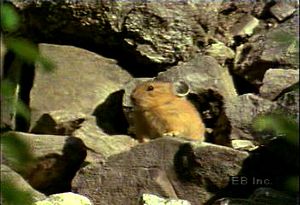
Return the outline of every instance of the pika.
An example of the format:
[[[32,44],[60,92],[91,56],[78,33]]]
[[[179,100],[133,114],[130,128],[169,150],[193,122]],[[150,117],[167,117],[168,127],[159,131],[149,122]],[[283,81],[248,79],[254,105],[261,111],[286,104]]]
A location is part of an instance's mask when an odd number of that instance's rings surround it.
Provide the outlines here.
[[[176,93],[176,90],[173,83],[156,81],[149,81],[137,85],[135,89],[132,92],[130,97],[133,104],[133,121],[137,139],[141,142],[143,142],[147,139],[151,139],[166,136],[178,136],[183,137],[188,140],[193,140],[204,141],[205,126],[196,108],[181,94]]]

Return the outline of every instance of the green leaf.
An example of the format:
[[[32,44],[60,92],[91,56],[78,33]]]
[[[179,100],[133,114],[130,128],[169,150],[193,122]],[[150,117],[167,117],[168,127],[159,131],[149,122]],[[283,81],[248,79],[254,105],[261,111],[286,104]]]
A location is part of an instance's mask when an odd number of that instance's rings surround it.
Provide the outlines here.
[[[24,140],[17,135],[9,132],[4,134],[1,137],[1,147],[4,154],[16,167],[20,168],[24,167],[31,162],[32,162],[33,159],[30,147]]]
[[[254,129],[258,131],[273,131],[276,136],[283,138],[297,146],[299,146],[299,129],[298,125],[294,120],[290,119],[289,118],[279,114],[269,114],[271,115],[261,116],[255,119],[253,125]]]
[[[14,8],[10,5],[6,4],[4,4],[1,9],[1,25],[3,30],[5,31],[12,32],[18,29],[20,20],[18,15]]]
[[[21,204],[25,205],[29,205],[33,204],[33,200],[32,195],[28,192],[18,189],[12,182],[5,180],[1,180],[1,195],[5,203],[3,204],[12,205],[21,205]]]
[[[19,100],[18,102],[17,100],[16,106],[17,114],[18,114],[23,117],[26,121],[29,121],[30,119],[31,114],[29,109],[25,103]]]
[[[37,48],[34,44],[29,41],[25,39],[17,38],[6,38],[5,41],[5,43],[8,49],[12,51],[19,57],[23,60],[28,63],[34,63],[38,57],[39,55],[38,49]]]
[[[12,95],[14,95],[16,84],[7,79],[3,80],[1,82],[1,96],[4,97],[9,98],[7,97],[12,97]]]
[[[286,182],[285,185],[287,189],[293,192],[298,193],[299,191],[299,176],[292,176],[294,177],[289,177]]]
[[[49,59],[42,56],[40,54],[36,45],[35,45],[31,42],[25,39],[19,38],[5,38],[5,43],[8,49],[12,51],[19,57],[23,60],[28,63],[33,63],[37,62],[40,63],[44,71],[48,71],[49,72],[53,71],[55,67],[53,62]]]

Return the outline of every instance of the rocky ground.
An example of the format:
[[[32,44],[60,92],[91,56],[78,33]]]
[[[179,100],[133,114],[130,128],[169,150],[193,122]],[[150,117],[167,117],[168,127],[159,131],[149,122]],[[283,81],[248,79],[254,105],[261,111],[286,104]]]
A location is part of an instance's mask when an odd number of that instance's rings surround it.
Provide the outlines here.
[[[12,0],[8,2],[14,6],[22,18],[22,28],[14,35],[24,37],[38,44],[40,53],[54,62],[55,68],[52,73],[43,73],[40,64],[29,65],[16,64],[12,54],[1,52],[4,74],[1,80],[9,78],[8,74],[12,66],[21,66],[23,70],[14,98],[21,98],[31,109],[31,122],[16,117],[15,109],[1,101],[1,123],[2,137],[17,137],[28,143],[36,161],[24,169],[14,165],[13,160],[3,154],[1,173],[4,177],[11,177],[18,182],[19,186],[33,193],[35,200],[46,200],[45,204],[56,198],[58,193],[71,192],[85,196],[79,204],[111,205],[128,204],[258,204],[293,205],[300,200],[285,188],[286,179],[299,173],[298,147],[267,133],[259,133],[253,129],[253,121],[257,116],[270,113],[283,113],[299,123],[299,92],[293,88],[299,83],[299,36],[299,4],[295,1],[205,1],[201,0],[169,1],[100,1],[96,0],[82,1],[50,1],[42,0],[22,1]],[[188,98],[197,108],[207,128],[205,143],[190,142],[174,138],[162,138],[139,144],[134,137],[134,127],[131,116],[132,108],[129,96],[137,82],[150,79],[175,82],[184,81],[191,87]],[[65,195],[73,199],[78,195]]]

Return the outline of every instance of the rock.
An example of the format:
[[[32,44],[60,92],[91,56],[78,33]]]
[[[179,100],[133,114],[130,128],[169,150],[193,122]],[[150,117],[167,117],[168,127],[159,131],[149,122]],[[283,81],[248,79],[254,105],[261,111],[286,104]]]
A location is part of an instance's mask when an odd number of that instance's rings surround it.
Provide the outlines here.
[[[54,135],[39,135],[17,132],[8,132],[1,136],[2,140],[6,137],[16,137],[23,141],[30,146],[30,150],[33,156],[34,160],[25,167],[17,167],[13,158],[6,154],[7,152],[4,153],[4,163],[8,165],[12,168],[21,173],[24,178],[28,181],[31,186],[43,193],[48,194],[70,191],[71,189],[71,181],[86,157],[86,147],[80,139],[74,137],[70,137]]]
[[[112,93],[121,89],[125,82],[131,79],[131,76],[125,71],[120,68],[114,60],[105,58],[86,50],[70,46],[65,46],[46,44],[40,44],[39,47],[42,55],[52,60],[56,67],[53,73],[42,74],[40,69],[36,69],[35,77],[33,87],[30,94],[30,103],[32,111],[32,123],[34,123],[42,114],[58,110],[63,110],[76,113],[80,112],[86,114],[92,114],[98,105],[104,102],[107,97]]]
[[[240,151],[230,148],[222,146],[212,144],[208,143],[203,143],[201,144],[185,144],[181,146],[175,157],[175,168],[181,180],[188,181],[198,184],[201,187],[205,187],[205,190],[213,192],[220,190],[230,185],[231,181],[231,176],[235,176],[239,174],[243,165],[243,161],[249,156],[247,152]]]
[[[2,78],[1,81],[1,126],[1,130],[5,131],[12,130],[16,129],[16,104],[18,100],[19,86],[15,83],[7,79],[2,81]]]
[[[270,11],[273,15],[278,21],[282,21],[291,16],[296,10],[293,6],[285,2],[281,1],[280,1],[275,4],[275,5],[270,8]]]
[[[254,145],[252,141],[248,140],[232,140],[231,143],[232,148],[234,149],[246,151],[250,151],[255,149],[258,147]]]
[[[93,157],[90,152],[87,157],[87,161],[92,162],[98,161],[109,157],[129,150],[133,147],[139,143],[131,137],[126,135],[108,135],[103,132],[97,125],[95,117],[89,117],[82,123],[80,128],[76,130],[73,134],[73,136],[78,138],[82,140],[88,148],[92,149],[92,150],[101,155],[101,157],[97,156]]]
[[[133,35],[127,37],[126,40],[130,39],[130,44],[136,47],[136,51],[140,53],[142,56],[146,56],[153,62],[163,64],[172,64],[178,62],[178,60],[186,60],[190,58],[193,53],[197,48],[194,44],[195,39],[204,42],[206,34],[203,28],[197,22],[195,18],[190,14],[195,14],[199,12],[198,8],[194,7],[189,4],[161,3],[157,4],[158,3],[149,3],[133,9],[128,13],[123,25],[125,31]],[[143,18],[147,18],[147,21],[144,21]]]
[[[34,205],[71,205],[69,204],[76,205],[93,205],[93,204],[87,197],[77,194],[69,192],[65,193],[63,193],[50,195],[47,199],[40,201],[35,202]]]
[[[295,86],[289,87],[292,89],[285,91],[287,92],[282,93],[282,95],[279,95],[277,101],[277,108],[282,112],[296,120],[299,124],[299,89],[298,84],[300,83],[296,83]]]
[[[238,173],[242,166],[242,162],[249,154],[221,146],[217,146],[206,143],[196,149],[196,156],[191,156],[190,152],[185,152],[184,147],[189,146],[189,142],[171,138],[160,138],[136,146],[126,152],[111,156],[103,164],[91,164],[81,169],[73,181],[73,186],[77,192],[90,198],[96,204],[134,204],[142,194],[149,193],[169,198],[178,198],[190,201],[193,204],[203,204],[215,194],[219,189],[225,188],[229,181],[229,177]],[[181,178],[183,172],[177,172],[174,170],[197,173],[199,175],[189,175],[191,178]],[[213,189],[208,189],[211,183],[219,188]],[[198,163],[202,165],[201,172]],[[192,176],[197,177],[194,181]],[[188,161],[192,163],[184,163]]]
[[[254,119],[258,116],[266,113],[270,113],[275,107],[276,103],[270,101],[266,99],[261,98],[253,94],[244,94],[233,99],[225,104],[225,114],[228,119],[231,126],[231,130],[230,139],[243,139],[254,140],[252,124]]]
[[[35,19],[35,23],[29,23],[23,26],[24,33],[30,33],[36,39],[45,39],[60,42],[62,38],[70,44],[75,44],[86,43],[102,50],[109,53],[116,49],[123,52],[115,55],[124,63],[128,65],[128,57],[141,65],[158,64],[173,64],[181,60],[189,59],[198,48],[195,43],[200,42],[205,45],[207,38],[206,32],[198,22],[201,18],[204,25],[210,19],[208,17],[216,18],[220,2],[215,2],[210,4],[205,1],[183,3],[185,2],[155,1],[144,2],[134,1],[103,1],[100,5],[97,0],[85,1],[81,0],[76,2],[64,1],[59,3],[43,1],[39,2],[16,2],[15,4],[25,17],[25,22],[31,22]],[[41,18],[41,12],[53,18]],[[149,69],[155,70],[154,65],[152,68],[148,66]],[[133,71],[138,69],[131,68]],[[41,25],[48,25],[45,27]]]
[[[218,200],[213,203],[213,205],[221,205],[225,204],[232,205],[253,205],[251,204],[260,205],[270,204],[275,205],[282,205],[283,201],[285,205],[292,205],[296,204],[297,199],[285,193],[269,188],[258,188],[248,199],[236,198],[223,198]]]
[[[230,48],[226,46],[225,45],[225,44],[219,41],[217,41],[217,42],[210,45],[205,49],[206,53],[205,54],[213,57],[220,63],[218,64],[224,65],[227,59],[233,59],[235,55],[234,51]]]
[[[253,86],[258,87],[261,85],[266,70],[273,68],[298,69],[299,62],[298,61],[298,55],[299,51],[297,47],[297,43],[299,40],[297,36],[298,21],[298,17],[299,16],[295,15],[283,23],[279,27],[272,28],[267,31],[263,29],[251,37],[250,37],[248,42],[237,47],[237,50],[234,62],[234,66],[232,72],[250,82]]]
[[[73,113],[63,110],[56,110],[58,111],[54,111],[47,113],[43,114],[33,127],[31,131],[31,133],[37,134],[41,134],[62,135],[71,135],[75,130],[79,128],[81,123],[84,121],[87,116],[85,114],[81,113],[77,113],[71,112]]]
[[[214,58],[210,56],[205,56],[199,55],[194,58],[188,62],[173,67],[164,72],[159,73],[156,79],[158,80],[175,82],[181,80],[185,81],[189,85],[191,89],[191,93],[198,94],[207,90],[213,90],[217,92],[226,100],[236,96],[236,93],[231,76],[226,68],[220,66]]]
[[[230,32],[233,36],[239,36],[243,37],[252,35],[253,34],[253,30],[259,25],[259,20],[253,16],[247,14],[243,16],[231,27]]]
[[[263,84],[260,88],[260,95],[264,98],[271,100],[273,100],[285,89],[298,82],[299,80],[299,73],[297,70],[289,69],[269,69],[265,74],[263,81]]]
[[[221,4],[216,23],[217,25],[216,32],[214,36],[215,38],[224,43],[228,46],[232,46],[238,43],[237,39],[246,38],[252,34],[255,28],[259,27],[259,18],[263,15],[267,2],[258,2],[252,3],[245,1],[223,1]],[[240,38],[235,39],[235,36]]]
[[[157,204],[164,205],[191,205],[190,202],[186,201],[187,200],[173,199],[168,199],[162,198],[152,194],[143,194],[141,198],[141,200],[140,204],[145,205],[159,205]]]
[[[1,189],[2,187],[1,193],[1,197],[3,200],[2,195],[2,189],[4,192],[4,183],[7,182],[11,183],[14,187],[16,190],[20,190],[20,191],[28,194],[32,197],[33,201],[36,201],[45,199],[46,197],[45,195],[37,191],[30,186],[24,179],[24,178],[7,166],[3,164],[1,164]],[[2,199],[1,202],[3,202]],[[18,196],[21,197],[23,196]]]

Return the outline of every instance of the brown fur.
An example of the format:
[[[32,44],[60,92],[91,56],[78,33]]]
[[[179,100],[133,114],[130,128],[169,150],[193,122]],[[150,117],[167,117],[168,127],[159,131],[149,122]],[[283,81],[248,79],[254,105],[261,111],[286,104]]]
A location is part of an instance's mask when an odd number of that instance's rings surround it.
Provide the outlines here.
[[[144,141],[145,138],[153,139],[154,138],[166,136],[180,136],[190,140],[204,140],[205,128],[204,124],[197,110],[189,101],[182,97],[178,97],[173,91],[172,84],[165,82],[159,82],[148,82],[137,85],[131,95],[131,98],[134,105],[134,121],[136,134],[139,141]],[[151,85],[153,89],[151,91]]]

